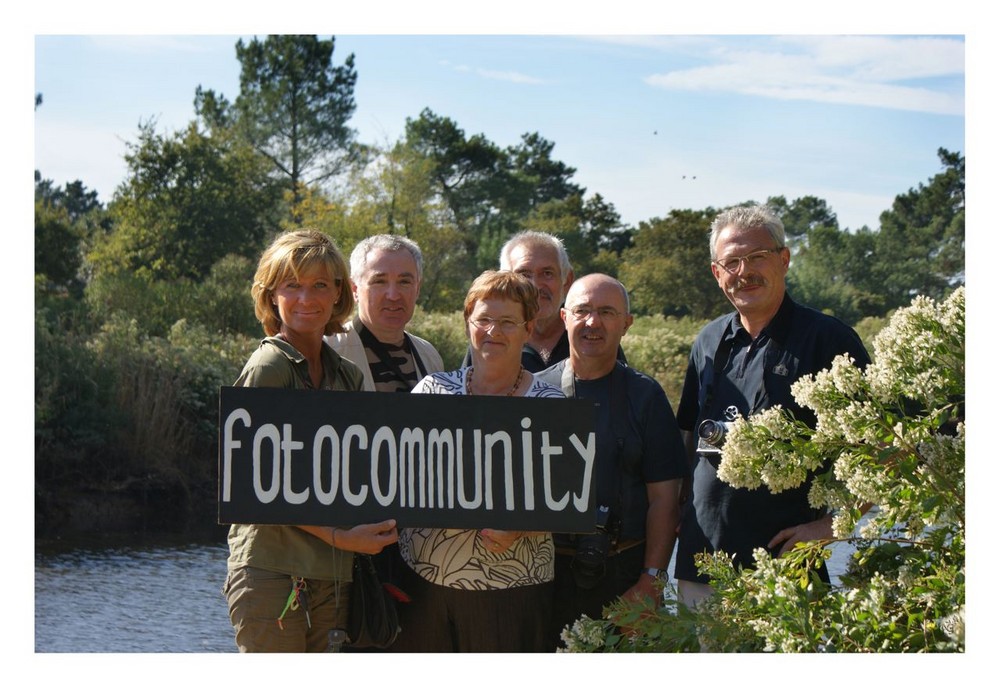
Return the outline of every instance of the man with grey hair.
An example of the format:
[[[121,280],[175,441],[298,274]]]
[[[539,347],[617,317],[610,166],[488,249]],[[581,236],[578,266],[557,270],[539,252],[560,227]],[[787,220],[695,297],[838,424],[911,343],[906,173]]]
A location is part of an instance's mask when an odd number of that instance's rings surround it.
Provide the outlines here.
[[[677,416],[692,467],[681,518],[675,573],[681,600],[690,606],[712,593],[706,577],[699,574],[694,560],[697,553],[722,551],[732,556],[738,566],[753,567],[753,550],[764,547],[778,556],[799,542],[831,537],[831,516],[811,508],[808,499],[809,484],[774,494],[764,488],[752,490],[731,487],[717,477],[721,441],[713,441],[707,421],[726,422],[780,405],[805,422],[814,422],[814,417],[794,401],[790,388],[796,380],[829,367],[836,356],[849,353],[857,366],[866,366],[870,359],[857,333],[838,319],[794,302],[786,292],[785,279],[791,260],[782,222],[772,210],[760,205],[734,207],[721,212],[712,223],[709,238],[712,274],[736,310],[705,325],[693,344]]]
[[[424,376],[444,370],[442,358],[434,346],[426,340],[407,332],[405,328],[413,317],[422,279],[423,255],[417,243],[399,235],[382,234],[366,237],[356,245],[350,256],[351,286],[358,308],[355,318],[345,325],[345,332],[324,337],[326,341],[342,356],[356,364],[363,372],[363,389],[369,391],[409,393]],[[383,582],[399,583],[406,565],[402,560],[397,544],[393,544],[374,556],[373,560]]]
[[[396,235],[382,234],[364,238],[353,250],[350,259],[352,289],[358,306],[357,314],[344,333],[327,336],[326,340],[336,351],[359,366],[364,376],[364,389],[369,391],[409,392],[426,374],[443,371],[443,362],[440,355],[431,343],[404,330],[414,314],[421,283],[423,259],[419,246],[410,239]]]

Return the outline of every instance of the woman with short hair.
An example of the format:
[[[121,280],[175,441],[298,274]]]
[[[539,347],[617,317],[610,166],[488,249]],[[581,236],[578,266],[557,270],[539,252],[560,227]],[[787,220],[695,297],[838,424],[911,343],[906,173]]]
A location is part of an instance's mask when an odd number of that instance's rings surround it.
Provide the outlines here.
[[[400,534],[399,549],[408,567],[406,589],[413,601],[400,607],[402,632],[392,649],[396,651],[529,652],[546,650],[545,634],[551,613],[554,550],[551,533],[505,531],[492,529],[403,528]],[[528,279],[510,271],[486,271],[474,281],[465,299],[464,315],[472,352],[472,365],[462,369],[426,376],[412,393],[532,397],[563,397],[562,391],[536,378],[521,366],[521,349],[531,332],[538,309],[538,291]]]

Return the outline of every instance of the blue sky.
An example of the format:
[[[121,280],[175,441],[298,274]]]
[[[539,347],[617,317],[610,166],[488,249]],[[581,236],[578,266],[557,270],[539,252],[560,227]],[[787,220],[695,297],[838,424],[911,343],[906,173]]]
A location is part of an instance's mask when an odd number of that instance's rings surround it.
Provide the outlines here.
[[[523,133],[536,131],[555,143],[554,156],[577,169],[575,181],[614,204],[630,225],[679,208],[719,207],[774,195],[823,197],[838,215],[842,227],[877,226],[879,213],[891,206],[892,198],[939,172],[938,146],[965,153],[965,42],[961,36],[683,35],[372,35],[336,34],[335,63],[354,53],[358,77],[353,125],[363,142],[391,142],[400,137],[407,117],[416,117],[424,107],[451,118],[469,135],[481,133],[501,146],[516,144]],[[174,131],[192,120],[194,89],[199,85],[236,98],[240,68],[235,56],[236,36],[180,35],[42,35],[34,37],[35,89],[45,100],[34,114],[34,166],[58,184],[80,179],[106,202],[126,171],[122,156],[140,121],[155,119],[161,131]]]

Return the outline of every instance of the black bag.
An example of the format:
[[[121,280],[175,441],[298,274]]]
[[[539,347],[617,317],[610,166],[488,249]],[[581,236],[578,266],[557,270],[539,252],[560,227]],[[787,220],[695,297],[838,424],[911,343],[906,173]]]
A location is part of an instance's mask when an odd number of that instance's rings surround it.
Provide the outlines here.
[[[355,553],[354,557],[349,617],[347,633],[349,645],[354,648],[372,648],[385,649],[391,646],[401,631],[396,607],[397,599],[380,580],[370,555]]]

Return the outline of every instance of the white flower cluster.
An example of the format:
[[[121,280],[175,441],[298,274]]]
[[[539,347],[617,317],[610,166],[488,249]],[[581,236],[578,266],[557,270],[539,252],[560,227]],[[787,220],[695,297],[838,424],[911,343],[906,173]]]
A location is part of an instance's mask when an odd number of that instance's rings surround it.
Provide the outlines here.
[[[815,452],[804,451],[794,442],[802,430],[780,406],[774,406],[754,416],[751,421],[740,418],[733,425],[728,434],[718,472],[719,478],[734,486],[752,489],[765,484],[774,494],[800,485],[806,480],[808,471],[820,467],[822,459]]]
[[[886,328],[875,338],[873,361],[863,372],[848,355],[836,357],[828,370],[797,380],[791,388],[797,403],[816,412],[816,429],[808,430],[778,406],[734,424],[724,445],[718,476],[733,486],[752,489],[765,485],[774,493],[802,484],[811,470],[832,465],[832,476],[823,474],[810,485],[809,502],[815,508],[827,507],[836,511],[833,523],[835,537],[849,537],[856,525],[855,516],[863,503],[879,504],[878,516],[865,523],[862,535],[870,538],[898,523],[913,535],[945,522],[961,521],[964,490],[964,425],[954,437],[940,434],[937,424],[942,410],[952,409],[964,393],[965,288],[960,288],[941,303],[919,296],[910,307],[896,311]]]
[[[603,647],[606,622],[600,619],[595,620],[584,614],[582,617],[573,622],[572,627],[568,626],[563,629],[560,635],[565,647],[556,650],[560,652],[589,652]]]
[[[932,407],[932,400],[947,396],[958,388],[964,389],[965,291],[963,286],[941,303],[921,296],[914,299],[910,307],[896,311],[885,329],[876,336],[873,342],[875,352],[874,361],[865,373],[875,399],[888,405],[901,399],[914,399]]]
[[[953,640],[964,644],[965,640],[965,608],[964,605],[955,612],[941,619],[940,626],[945,633]]]

